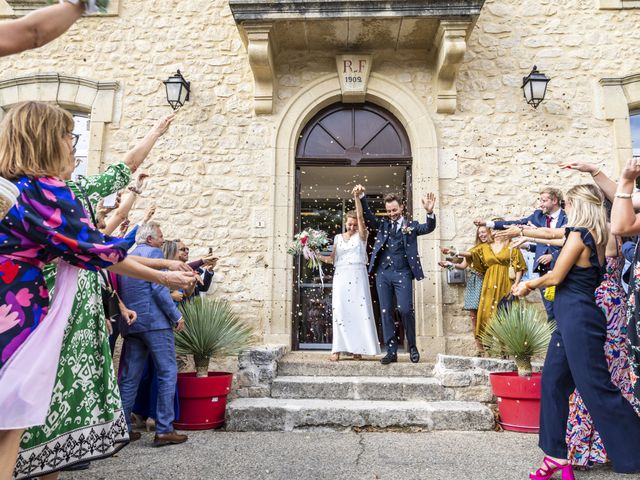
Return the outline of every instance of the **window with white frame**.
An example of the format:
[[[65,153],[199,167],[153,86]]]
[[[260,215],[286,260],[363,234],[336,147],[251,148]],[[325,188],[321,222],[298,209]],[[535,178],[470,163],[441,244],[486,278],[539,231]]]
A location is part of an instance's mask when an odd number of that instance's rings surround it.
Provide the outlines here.
[[[72,179],[76,180],[79,175],[87,176],[88,162],[89,136],[90,120],[88,114],[78,113],[73,113],[74,123],[74,133],[79,135],[78,143],[76,145],[75,158],[76,156],[76,167],[72,175]]]
[[[640,110],[630,112],[630,126],[631,130],[632,150],[632,156],[640,156]]]

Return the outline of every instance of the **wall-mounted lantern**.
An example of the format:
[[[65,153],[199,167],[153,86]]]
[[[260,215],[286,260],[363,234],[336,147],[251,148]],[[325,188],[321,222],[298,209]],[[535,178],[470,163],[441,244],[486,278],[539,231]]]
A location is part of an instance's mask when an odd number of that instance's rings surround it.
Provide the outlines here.
[[[166,89],[167,100],[174,111],[183,106],[185,102],[189,100],[190,86],[190,82],[186,81],[179,69],[178,69],[176,74],[170,77],[164,82]]]
[[[533,69],[527,77],[523,77],[523,83],[522,87],[524,96],[528,104],[532,105],[535,109],[544,100],[548,83],[550,80],[545,74],[541,73],[537,70],[537,66],[534,65]]]

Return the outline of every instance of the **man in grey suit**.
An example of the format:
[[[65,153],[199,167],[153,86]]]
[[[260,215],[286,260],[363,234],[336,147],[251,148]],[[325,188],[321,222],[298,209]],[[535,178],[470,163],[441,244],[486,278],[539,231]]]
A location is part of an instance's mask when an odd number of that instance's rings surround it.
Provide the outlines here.
[[[137,321],[130,325],[122,321],[121,330],[124,341],[124,350],[123,365],[120,386],[123,407],[131,441],[140,439],[140,432],[131,432],[131,414],[135,401],[138,388],[149,353],[158,375],[158,385],[156,431],[154,442],[155,447],[186,442],[188,436],[176,433],[172,424],[175,419],[174,399],[177,377],[177,371],[173,327],[179,332],[184,328],[184,321],[166,286],[123,276],[121,280],[122,300],[127,307],[137,313]],[[161,248],[164,242],[160,226],[155,222],[150,222],[141,226],[136,235],[137,248],[130,254],[150,258],[164,258]]]

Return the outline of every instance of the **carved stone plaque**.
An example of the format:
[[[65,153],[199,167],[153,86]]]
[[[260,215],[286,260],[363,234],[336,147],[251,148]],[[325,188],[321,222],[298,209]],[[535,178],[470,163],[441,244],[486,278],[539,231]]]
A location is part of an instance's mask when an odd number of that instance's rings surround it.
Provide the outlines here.
[[[345,103],[364,103],[366,94],[368,79],[371,71],[372,59],[372,55],[354,54],[336,55],[336,64],[342,92],[342,101]]]

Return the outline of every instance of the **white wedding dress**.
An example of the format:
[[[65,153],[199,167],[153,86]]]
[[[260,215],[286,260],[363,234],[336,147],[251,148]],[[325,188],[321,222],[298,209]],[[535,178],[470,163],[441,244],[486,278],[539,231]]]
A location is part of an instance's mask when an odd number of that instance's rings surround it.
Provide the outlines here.
[[[334,243],[335,252],[332,297],[333,327],[333,338],[332,353],[341,352],[348,352],[353,354],[376,355],[380,353],[380,348],[375,324],[366,265],[367,260],[366,249],[366,241],[361,240],[357,232],[346,242],[341,234],[335,236]]]

